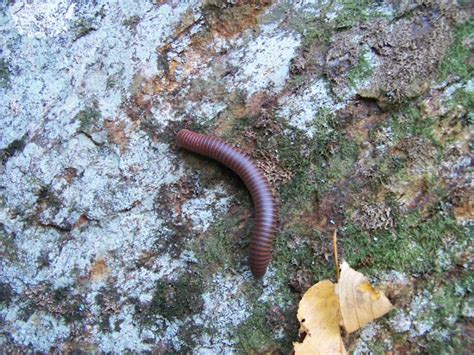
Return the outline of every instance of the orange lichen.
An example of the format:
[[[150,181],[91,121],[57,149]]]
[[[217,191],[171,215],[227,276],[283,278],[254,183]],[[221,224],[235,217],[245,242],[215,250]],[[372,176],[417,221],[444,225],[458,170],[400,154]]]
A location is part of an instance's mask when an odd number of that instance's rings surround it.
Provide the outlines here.
[[[257,17],[265,8],[271,4],[271,0],[260,0],[256,1],[252,0],[238,0],[234,6],[227,7],[222,9],[217,6],[212,4],[214,1],[207,1],[205,15],[212,31],[226,38],[230,38],[242,33],[245,29],[255,27],[258,22]]]
[[[85,215],[81,215],[75,224],[74,227],[81,228],[85,226],[89,223],[89,219]]]
[[[64,177],[66,181],[70,184],[77,175],[77,169],[73,168],[66,168],[64,172]]]
[[[158,96],[175,95],[189,86],[185,84],[190,78],[197,77],[203,69],[207,68],[211,60],[215,61],[219,55],[218,50],[211,44],[218,39],[226,41],[241,34],[245,29],[257,27],[258,16],[272,2],[268,0],[259,1],[239,1],[234,5],[230,6],[208,1],[204,4],[205,21],[196,20],[192,12],[182,17],[181,23],[175,31],[172,41],[158,48],[157,51],[162,68],[162,73],[152,77],[145,77],[139,74],[135,75],[131,90],[133,94],[132,99],[126,109],[127,114],[132,121],[139,122],[146,116],[150,115],[153,104],[153,99]],[[186,36],[190,36],[188,45],[173,58],[169,58],[169,53],[173,51],[173,44]],[[197,93],[191,90],[185,94],[188,100],[201,100],[202,91],[199,87]],[[232,113],[236,117],[242,117],[249,111],[245,108],[235,106]],[[204,31],[191,35],[189,29],[199,23],[207,26]],[[220,97],[219,93],[215,94]]]
[[[129,137],[126,135],[125,130],[126,127],[124,122],[120,122],[107,120],[103,123],[109,134],[109,138],[111,142],[119,146],[121,153],[124,153],[128,149],[129,141]]]
[[[108,275],[110,274],[111,270],[107,265],[105,259],[102,257],[98,257],[92,265],[90,271],[89,277],[90,281],[95,282],[101,281],[107,278]]]

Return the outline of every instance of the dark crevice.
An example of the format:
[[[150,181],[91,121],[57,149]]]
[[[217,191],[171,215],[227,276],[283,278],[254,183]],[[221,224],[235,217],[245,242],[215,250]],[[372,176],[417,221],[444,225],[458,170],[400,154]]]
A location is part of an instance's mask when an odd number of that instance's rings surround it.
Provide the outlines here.
[[[26,142],[28,134],[26,133],[19,139],[17,139],[10,143],[7,147],[7,148],[0,150],[0,163],[3,164],[10,158],[14,156],[16,154],[22,152],[25,146],[26,146]]]
[[[103,143],[100,143],[94,140],[90,134],[85,132],[81,130],[77,132],[80,134],[82,134],[88,138],[95,146],[99,147],[103,146]]]

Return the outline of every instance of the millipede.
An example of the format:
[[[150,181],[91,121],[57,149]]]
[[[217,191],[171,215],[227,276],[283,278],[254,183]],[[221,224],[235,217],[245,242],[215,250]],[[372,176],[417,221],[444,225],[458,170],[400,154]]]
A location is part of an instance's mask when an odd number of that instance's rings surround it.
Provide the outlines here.
[[[213,159],[228,167],[238,175],[250,192],[254,204],[255,212],[255,224],[250,242],[249,264],[252,272],[255,277],[262,277],[266,272],[268,266],[272,258],[272,245],[277,232],[278,222],[278,211],[275,197],[268,181],[262,172],[256,165],[249,156],[237,148],[225,142],[219,138],[202,134],[185,129],[181,129],[176,136],[176,142],[178,146],[187,150]]]

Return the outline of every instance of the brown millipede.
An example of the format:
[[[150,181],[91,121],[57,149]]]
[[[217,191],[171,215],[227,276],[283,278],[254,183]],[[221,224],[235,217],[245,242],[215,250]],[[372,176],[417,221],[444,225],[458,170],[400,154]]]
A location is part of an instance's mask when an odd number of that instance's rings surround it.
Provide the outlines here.
[[[276,202],[269,184],[261,171],[245,153],[216,137],[208,136],[185,129],[181,129],[176,136],[176,141],[178,146],[201,155],[209,157],[223,164],[235,172],[243,181],[250,193],[255,206],[255,224],[250,243],[250,249],[249,262],[251,270],[254,276],[259,277],[264,275],[272,257],[272,244],[276,234],[278,214]]]

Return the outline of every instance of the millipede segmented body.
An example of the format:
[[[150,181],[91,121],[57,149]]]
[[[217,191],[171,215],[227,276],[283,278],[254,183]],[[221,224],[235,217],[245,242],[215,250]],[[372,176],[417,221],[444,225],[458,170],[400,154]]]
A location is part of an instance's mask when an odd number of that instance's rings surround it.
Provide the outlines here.
[[[276,203],[273,193],[267,180],[261,171],[248,156],[236,148],[228,144],[216,137],[203,135],[186,129],[181,129],[176,136],[176,141],[178,146],[201,155],[206,156],[218,161],[232,170],[239,175],[250,192],[255,208],[255,226],[251,236],[249,262],[251,270],[254,276],[259,277],[264,275],[272,257],[272,245],[277,231],[278,215]]]

